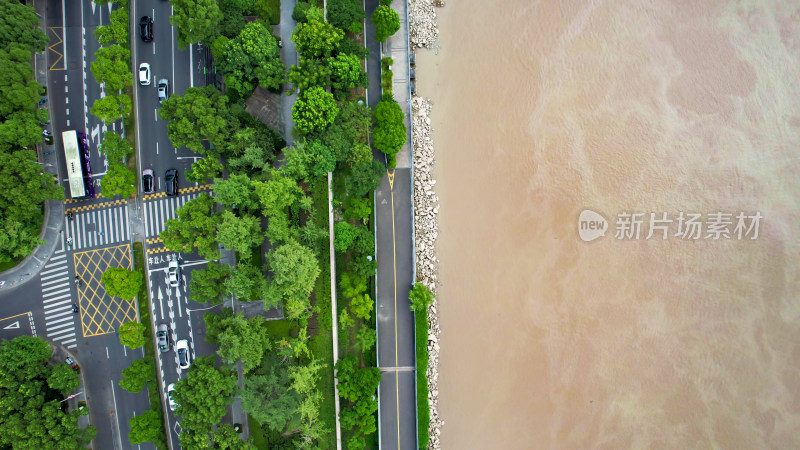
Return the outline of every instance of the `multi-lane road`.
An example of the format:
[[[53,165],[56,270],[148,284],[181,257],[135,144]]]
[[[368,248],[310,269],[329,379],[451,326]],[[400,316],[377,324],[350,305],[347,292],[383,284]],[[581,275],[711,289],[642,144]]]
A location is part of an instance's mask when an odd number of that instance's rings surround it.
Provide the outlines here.
[[[129,393],[118,387],[122,370],[144,354],[143,349],[129,350],[120,344],[117,333],[120,324],[139,319],[136,304],[106,295],[100,277],[108,267],[133,268],[131,242],[144,242],[148,288],[152,299],[152,321],[169,324],[173,343],[178,339],[188,339],[193,358],[215,352],[203,339],[205,331],[202,315],[211,307],[188,301],[187,290],[192,270],[207,264],[195,254],[182,254],[166,251],[157,236],[167,220],[174,217],[177,208],[209,187],[186,182],[184,175],[197,156],[185,148],[174,149],[167,136],[166,123],[158,117],[157,79],[168,78],[172,94],[182,94],[192,85],[205,85],[203,48],[178,49],[176,32],[169,21],[172,10],[168,2],[156,0],[132,0],[130,44],[134,75],[140,62],[150,63],[153,81],[150,86],[140,86],[134,78],[136,134],[138,170],[152,169],[156,177],[155,194],[128,199],[104,198],[65,200],[61,219],[51,232],[57,245],[48,259],[37,262],[34,273],[26,283],[0,290],[0,340],[23,335],[40,336],[72,353],[81,366],[86,385],[84,394],[89,406],[91,422],[99,429],[93,448],[111,449],[154,448],[151,444],[132,445],[128,439],[130,418],[150,408],[147,392]],[[47,97],[55,143],[44,150],[55,154],[60,183],[66,187],[66,170],[60,132],[73,129],[86,134],[92,170],[98,193],[102,196],[102,180],[109,164],[98,150],[106,130],[129,134],[120,121],[107,127],[89,113],[93,102],[106,94],[90,72],[95,52],[100,46],[94,36],[95,28],[109,23],[112,6],[99,6],[89,0],[35,0],[34,5],[44,21],[49,42],[46,52]],[[184,374],[178,366],[173,348],[159,355],[159,389],[178,380]],[[180,177],[180,197],[165,197],[163,179],[166,169],[177,169]],[[182,268],[180,285],[172,288],[167,281],[166,268],[169,260],[178,259]],[[139,37],[139,17],[153,17],[153,42],[143,42]],[[177,419],[168,411],[170,448],[179,448]]]

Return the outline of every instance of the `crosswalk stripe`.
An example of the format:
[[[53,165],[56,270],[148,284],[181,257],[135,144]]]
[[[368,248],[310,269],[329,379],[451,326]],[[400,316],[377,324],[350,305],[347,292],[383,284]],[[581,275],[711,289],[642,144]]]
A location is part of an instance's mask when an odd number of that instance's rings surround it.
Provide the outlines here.
[[[45,266],[45,268],[49,268],[49,270],[46,270],[39,273],[43,275],[44,275],[52,273],[58,271],[63,270],[67,267],[65,262],[59,262],[59,263],[55,265],[64,265],[64,267],[59,267],[53,268],[49,265]]]
[[[72,344],[67,347],[71,349],[78,347],[77,346],[77,344]]]
[[[49,280],[53,278],[63,276],[67,273],[66,269],[65,267],[63,272],[55,273],[50,275],[44,276],[41,277],[41,280],[44,281]]]
[[[59,254],[61,255],[51,257],[49,261],[50,262],[55,262],[66,258],[66,255],[63,253]]]
[[[53,313],[55,309],[60,308],[62,308],[68,305],[70,305],[71,302],[67,299],[68,300],[63,300],[60,302],[44,305],[44,308],[46,316]]]
[[[47,328],[48,332],[52,332],[59,329],[66,327],[70,327],[74,326],[74,323],[70,322],[65,322],[65,323],[54,326],[48,326]]]
[[[70,317],[66,317],[64,318],[60,318],[56,320],[48,322],[46,319],[46,323],[48,326],[52,324],[55,324],[67,321],[68,320],[72,320],[72,318]]]
[[[59,341],[63,344],[66,344],[74,342],[76,342],[76,339],[74,338],[66,340],[61,340]]]
[[[69,292],[65,294],[56,296],[57,297],[50,297],[43,300],[43,303],[50,303],[56,301],[71,297],[70,296]]]
[[[69,329],[67,330],[63,330],[64,332],[60,331],[55,333],[48,333],[48,337],[52,339],[62,340],[65,339],[71,338],[75,336],[75,330],[73,329]]]
[[[56,312],[46,313],[45,322],[47,323],[49,318],[50,319],[56,319],[75,313],[72,313],[71,308],[70,308],[65,311],[61,312]]]
[[[42,289],[43,294],[44,293],[48,291],[50,291],[54,289],[57,289],[62,286],[58,285],[60,286],[52,286],[45,288]]]
[[[55,283],[62,283],[67,281],[66,273],[62,274],[61,274],[63,278],[56,279],[45,282],[42,283],[42,286],[47,286],[51,285]]]

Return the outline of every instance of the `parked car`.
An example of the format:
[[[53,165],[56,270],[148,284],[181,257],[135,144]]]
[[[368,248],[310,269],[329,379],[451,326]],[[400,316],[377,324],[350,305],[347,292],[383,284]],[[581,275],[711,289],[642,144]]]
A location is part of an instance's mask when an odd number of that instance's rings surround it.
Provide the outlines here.
[[[161,323],[157,328],[157,343],[158,347],[161,352],[167,352],[170,346],[169,329],[167,324]]]
[[[142,179],[143,189],[144,193],[153,193],[153,171],[150,169],[144,169],[143,172]]]
[[[167,397],[170,410],[174,411],[177,407],[178,405],[174,398],[174,394],[173,394],[175,390],[174,383],[172,383],[167,386]]]
[[[169,97],[169,83],[167,79],[160,79],[157,86],[158,88],[158,97],[160,102],[166,101]]]
[[[68,357],[65,359],[65,363],[70,366],[73,370],[77,369],[78,367],[77,363],[75,362],[73,358],[69,357]]]
[[[166,195],[171,196],[178,196],[178,174],[176,169],[168,169],[165,174],[165,183]]]
[[[142,16],[140,20],[140,34],[142,41],[149,42],[153,40],[153,34],[152,19],[148,16]]]
[[[184,339],[176,342],[176,351],[178,358],[178,362],[181,369],[188,369],[190,366],[190,359],[188,341]]]
[[[140,85],[151,85],[151,74],[150,67],[149,63],[144,62],[139,65],[139,79]]]
[[[179,286],[180,282],[180,271],[179,264],[177,260],[173,260],[169,262],[168,270],[168,274],[169,282],[170,286],[175,287]]]

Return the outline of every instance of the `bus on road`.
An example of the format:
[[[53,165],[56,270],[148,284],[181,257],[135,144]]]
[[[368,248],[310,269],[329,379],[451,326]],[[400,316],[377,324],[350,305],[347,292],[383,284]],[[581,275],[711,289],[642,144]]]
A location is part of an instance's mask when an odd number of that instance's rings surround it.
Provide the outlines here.
[[[71,198],[94,198],[94,187],[92,182],[92,178],[89,148],[87,142],[86,137],[83,133],[73,130],[62,132],[62,140],[67,170]]]

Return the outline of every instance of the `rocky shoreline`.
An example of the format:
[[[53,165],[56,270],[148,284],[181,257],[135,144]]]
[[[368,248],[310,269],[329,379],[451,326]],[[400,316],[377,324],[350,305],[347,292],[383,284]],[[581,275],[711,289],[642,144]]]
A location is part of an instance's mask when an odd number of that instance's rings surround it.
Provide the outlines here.
[[[435,254],[435,245],[438,234],[437,216],[439,211],[438,196],[434,193],[435,180],[432,173],[435,156],[432,138],[431,121],[431,104],[428,100],[413,94],[411,103],[413,132],[414,214],[416,264],[416,280],[426,285],[434,293],[434,301],[428,311],[429,328],[427,345],[429,354],[429,363],[427,372],[428,388],[428,402],[430,410],[429,437],[428,449],[441,449],[440,439],[441,427],[445,424],[438,413],[438,367],[440,347],[439,340],[441,332],[437,310],[438,260]],[[412,51],[421,48],[430,48],[435,44],[438,34],[435,6],[443,6],[442,0],[408,0],[409,30]]]

